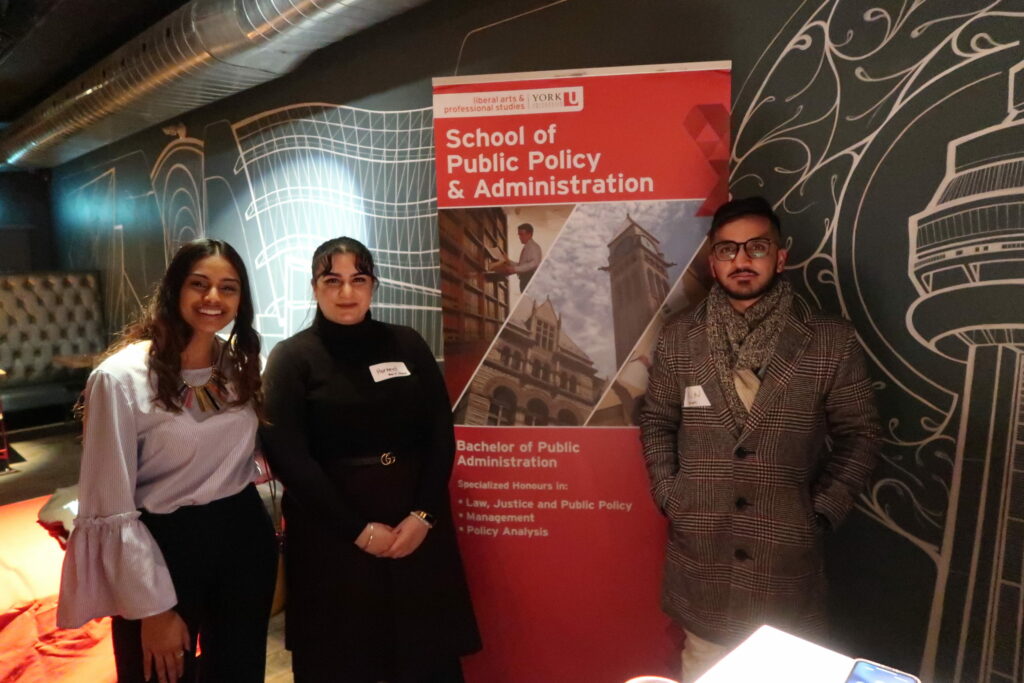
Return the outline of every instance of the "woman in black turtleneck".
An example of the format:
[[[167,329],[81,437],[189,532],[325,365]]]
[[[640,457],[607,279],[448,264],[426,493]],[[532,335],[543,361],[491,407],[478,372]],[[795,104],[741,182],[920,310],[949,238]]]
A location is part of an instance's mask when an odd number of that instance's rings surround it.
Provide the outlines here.
[[[357,240],[343,237],[324,242],[313,255],[312,284],[318,307],[314,325],[274,347],[264,374],[265,408],[270,425],[260,431],[271,468],[285,486],[287,608],[286,643],[291,652],[296,683],[342,682],[447,683],[462,681],[459,657],[481,648],[456,541],[447,492],[454,453],[452,417],[443,379],[428,345],[413,329],[374,321],[368,311],[377,281],[371,253]]]

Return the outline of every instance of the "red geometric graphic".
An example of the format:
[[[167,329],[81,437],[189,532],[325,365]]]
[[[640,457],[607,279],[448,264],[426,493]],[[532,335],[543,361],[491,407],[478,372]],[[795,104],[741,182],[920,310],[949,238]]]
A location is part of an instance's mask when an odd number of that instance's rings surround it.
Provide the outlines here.
[[[718,179],[708,190],[707,198],[698,211],[697,216],[712,215],[715,210],[728,199],[728,166],[730,145],[729,110],[721,104],[696,105],[685,117],[684,128],[694,140]]]

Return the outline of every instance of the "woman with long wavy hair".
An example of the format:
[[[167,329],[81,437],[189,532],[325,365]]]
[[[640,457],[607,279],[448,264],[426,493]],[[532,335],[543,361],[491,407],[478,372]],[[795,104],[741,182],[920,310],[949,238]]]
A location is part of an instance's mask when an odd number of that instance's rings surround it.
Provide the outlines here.
[[[262,413],[259,336],[253,327],[254,311],[245,265],[236,250],[222,240],[200,239],[181,246],[139,320],[127,326],[91,375],[84,394],[85,419],[78,513],[64,564],[57,624],[74,628],[93,618],[113,615],[114,651],[119,681],[263,681],[267,625],[277,566],[273,527],[254,486],[256,432]],[[231,324],[231,333],[223,340],[217,333]]]

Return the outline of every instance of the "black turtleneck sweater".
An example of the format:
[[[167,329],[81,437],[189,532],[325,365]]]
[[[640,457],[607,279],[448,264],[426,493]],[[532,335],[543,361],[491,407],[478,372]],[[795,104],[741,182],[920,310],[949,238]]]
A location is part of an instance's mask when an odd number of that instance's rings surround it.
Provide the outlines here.
[[[412,328],[374,321],[368,313],[363,322],[344,326],[329,321],[318,311],[313,326],[274,346],[263,376],[267,416],[271,424],[261,429],[262,444],[274,473],[283,482],[288,496],[305,510],[353,541],[369,521],[393,524],[401,520],[371,519],[372,513],[340,494],[341,480],[353,471],[344,459],[372,457],[389,451],[405,463],[417,462],[416,490],[408,510],[421,509],[435,514],[447,508],[447,489],[455,451],[451,409],[442,376],[428,345]],[[369,368],[375,364],[402,362],[411,374],[375,382]]]

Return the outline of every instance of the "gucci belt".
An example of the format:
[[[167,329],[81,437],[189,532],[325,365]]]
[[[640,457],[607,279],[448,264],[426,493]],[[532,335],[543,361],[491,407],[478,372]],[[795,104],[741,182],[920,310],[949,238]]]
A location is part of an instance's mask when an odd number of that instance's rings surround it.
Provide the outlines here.
[[[343,458],[338,459],[338,464],[345,466],[371,466],[376,465],[385,466],[391,466],[397,462],[397,457],[390,451],[386,451],[378,455]]]

